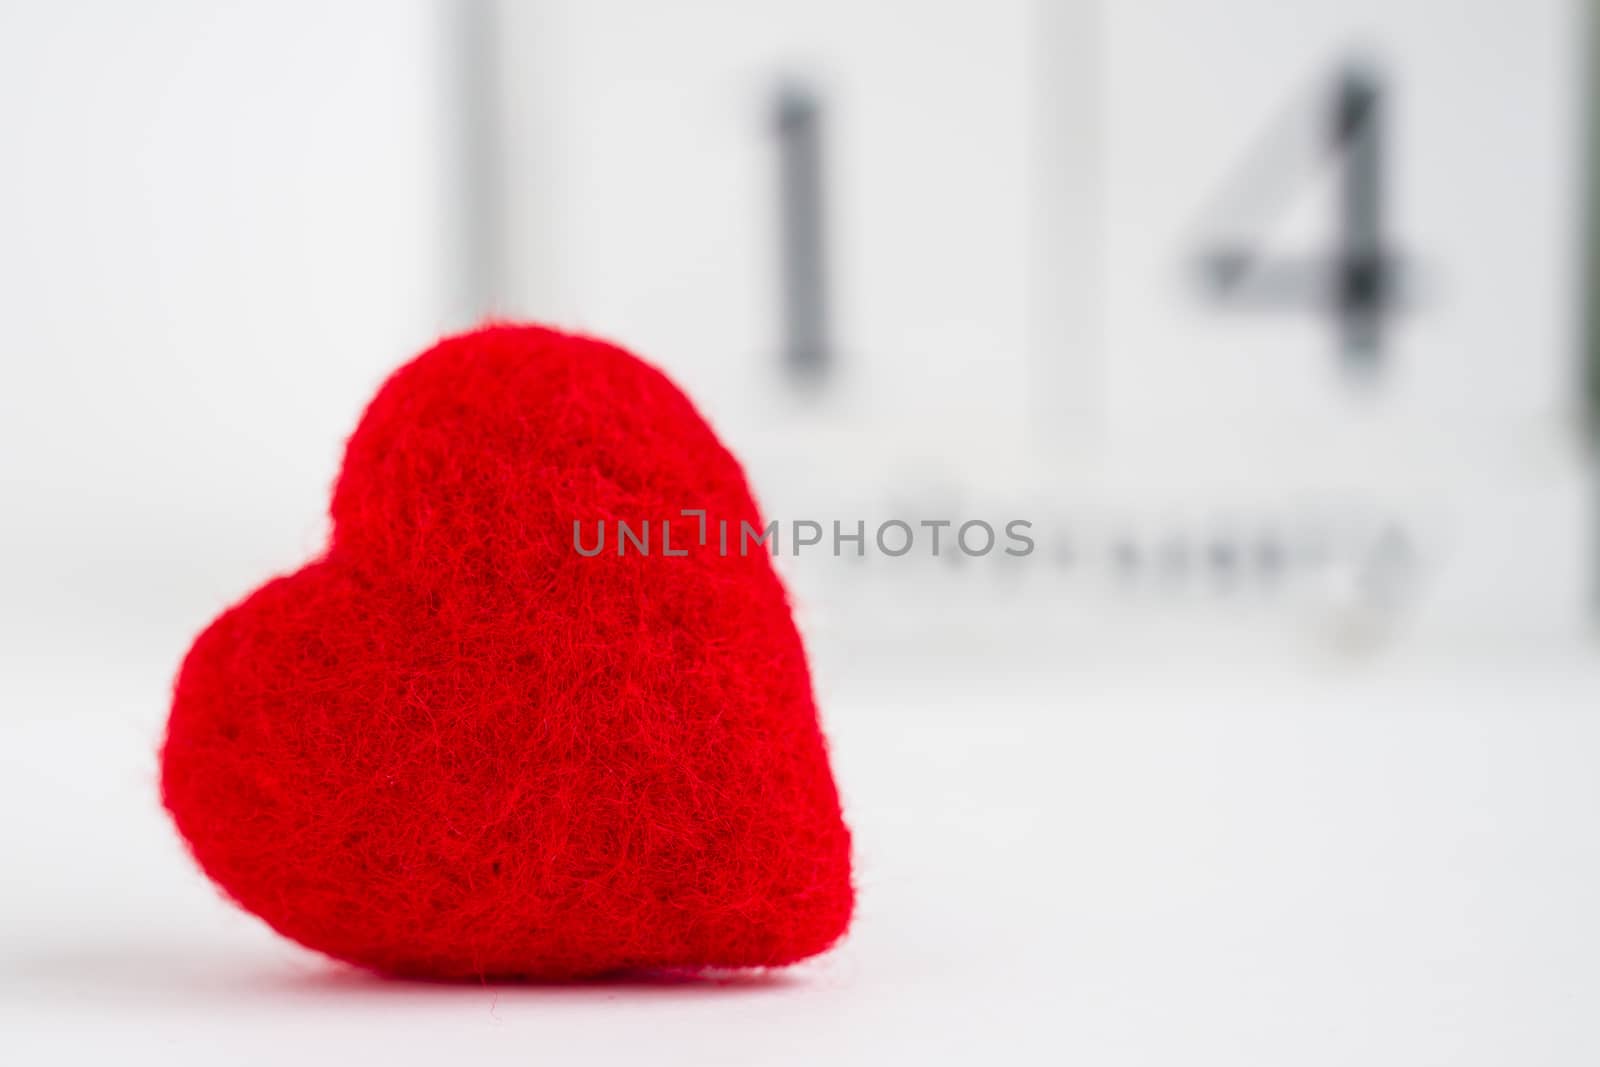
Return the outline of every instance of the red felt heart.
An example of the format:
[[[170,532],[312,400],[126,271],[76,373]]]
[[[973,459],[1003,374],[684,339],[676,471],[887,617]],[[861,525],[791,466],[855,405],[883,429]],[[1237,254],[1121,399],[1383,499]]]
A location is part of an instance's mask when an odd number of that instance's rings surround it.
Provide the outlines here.
[[[763,529],[740,468],[682,393],[660,373],[615,346],[542,328],[496,326],[444,341],[395,373],[377,395],[351,439],[332,501],[333,535],[321,558],[264,586],[216,619],[197,639],[179,674],[162,760],[164,801],[201,866],[232,898],[286,936],[327,954],[387,972],[431,976],[575,977],[632,968],[781,965],[824,950],[845,931],[853,906],[849,843],[815,710],[804,652],[765,549],[738,550],[739,523]],[[617,520],[652,529],[649,555],[615,538]],[[603,521],[609,538],[598,556],[576,550],[575,522],[589,551]],[[701,545],[699,521],[681,511],[703,508],[711,535]],[[736,533],[724,555],[716,532],[724,519]],[[661,521],[671,521],[672,555],[662,553]]]

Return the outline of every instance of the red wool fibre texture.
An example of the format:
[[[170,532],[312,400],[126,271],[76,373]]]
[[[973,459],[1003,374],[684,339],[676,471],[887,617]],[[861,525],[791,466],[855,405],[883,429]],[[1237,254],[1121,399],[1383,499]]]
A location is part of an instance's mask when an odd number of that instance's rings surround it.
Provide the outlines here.
[[[846,929],[853,910],[850,845],[816,712],[805,654],[766,548],[718,554],[716,521],[763,527],[741,469],[682,392],[658,371],[614,345],[543,328],[497,325],[445,340],[396,372],[379,391],[350,440],[331,503],[332,535],[325,553],[295,573],[270,581],[216,619],[196,640],[179,673],[162,758],[163,799],[201,867],[236,902],[300,944],[383,973],[435,978],[567,979],[633,970],[784,965],[827,949]],[[651,553],[616,554],[616,520],[652,523]],[[598,520],[607,523],[606,551],[590,559],[574,550],[574,520],[592,548]],[[712,529],[704,548],[684,508],[704,508]],[[675,553],[660,553],[658,521],[671,518]]]

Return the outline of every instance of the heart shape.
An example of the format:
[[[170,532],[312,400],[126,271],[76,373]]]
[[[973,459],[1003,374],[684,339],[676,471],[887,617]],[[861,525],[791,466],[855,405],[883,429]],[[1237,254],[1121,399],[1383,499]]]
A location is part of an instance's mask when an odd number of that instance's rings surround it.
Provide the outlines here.
[[[826,949],[845,931],[853,909],[849,843],[815,708],[804,651],[766,549],[718,551],[717,523],[763,529],[741,469],[687,399],[664,375],[616,346],[543,328],[495,325],[442,342],[396,372],[379,391],[350,440],[331,504],[333,530],[326,553],[297,572],[271,581],[217,618],[196,640],[179,672],[162,758],[163,799],[201,867],[238,903],[302,945],[379,971],[416,976],[566,978],[637,969],[783,965]],[[630,542],[587,556],[601,522],[614,534],[617,520],[657,530],[649,555]],[[703,545],[688,509],[704,509],[712,532]],[[670,521],[671,555],[661,552],[660,522]]]

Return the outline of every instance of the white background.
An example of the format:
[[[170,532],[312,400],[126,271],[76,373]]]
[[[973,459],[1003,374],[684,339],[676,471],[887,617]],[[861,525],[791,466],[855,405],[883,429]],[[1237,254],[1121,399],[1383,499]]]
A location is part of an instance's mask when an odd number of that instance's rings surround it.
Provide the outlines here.
[[[976,1060],[1112,1064],[1593,1063],[1596,1032],[1600,662],[1594,646],[1592,463],[1577,434],[1583,20],[1569,2],[885,2],[163,3],[0,6],[0,831],[0,1054],[9,1062],[663,1061]],[[551,987],[444,987],[374,980],[292,947],[223,901],[188,861],[157,800],[156,759],[172,676],[193,634],[223,606],[317,552],[343,439],[384,374],[483,305],[597,331],[635,347],[679,377],[742,456],[771,515],[787,519],[1025,517],[1072,540],[1007,572],[984,561],[787,559],[858,850],[860,917],[838,950],[785,973]],[[1428,298],[1397,322],[1381,378],[1358,386],[1343,375],[1322,317],[1230,315],[1205,306],[1183,282],[1192,221],[1212,190],[1288,101],[1355,52],[1381,60],[1391,90],[1392,236],[1429,276]],[[788,394],[779,371],[771,90],[782,77],[809,80],[826,100],[829,222],[840,375],[815,403]],[[1336,551],[1278,578],[1209,576],[1200,562],[1220,537],[1243,552],[1267,536],[1332,540]],[[492,292],[475,291],[467,198],[491,189],[500,247]],[[1329,188],[1311,185],[1274,241],[1286,254],[1326,246]],[[1185,550],[1197,569],[1171,581],[1120,574],[1117,547]],[[471,169],[472,86],[492,93],[493,181]],[[488,74],[462,59],[461,20],[474,11],[499,27]],[[1380,568],[1373,531],[1403,527],[1407,562]]]

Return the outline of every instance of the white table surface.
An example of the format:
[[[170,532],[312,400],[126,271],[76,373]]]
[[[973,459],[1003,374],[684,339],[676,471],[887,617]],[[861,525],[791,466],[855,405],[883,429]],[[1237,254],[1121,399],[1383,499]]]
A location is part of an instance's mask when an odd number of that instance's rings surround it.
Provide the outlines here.
[[[223,901],[188,862],[156,799],[155,754],[170,663],[52,659],[7,666],[0,695],[0,1060],[9,1063],[606,1063],[1043,1062],[1109,1065],[1593,1064],[1600,1061],[1600,656],[1513,666],[1106,670],[1073,679],[1036,676],[825,685],[828,729],[858,846],[859,914],[853,933],[834,953],[784,972],[694,981],[636,981],[569,986],[442,986],[375,979],[289,945]]]

